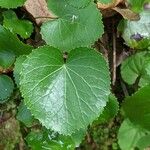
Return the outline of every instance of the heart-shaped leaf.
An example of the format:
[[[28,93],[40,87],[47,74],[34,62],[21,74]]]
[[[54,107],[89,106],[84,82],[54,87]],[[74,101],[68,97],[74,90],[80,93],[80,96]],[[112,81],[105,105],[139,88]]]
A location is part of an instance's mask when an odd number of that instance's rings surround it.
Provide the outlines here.
[[[41,33],[43,38],[46,42],[47,44],[58,48],[63,51],[69,51],[72,49],[79,47],[84,47],[91,46],[103,33],[103,25],[101,19],[102,18],[100,13],[97,9],[96,5],[92,2],[89,3],[86,7],[78,9],[79,8],[73,7],[70,3],[72,2],[68,2],[65,0],[48,0],[48,5],[49,9],[59,18],[53,20],[47,21],[49,22],[44,23],[41,29]]]
[[[85,129],[90,123],[99,116],[106,104],[110,90],[110,83],[109,70],[106,62],[104,58],[97,52],[91,49],[86,48],[82,48],[76,49],[71,51],[65,63],[61,52],[53,47],[45,46],[34,51],[30,54],[23,64],[23,68],[21,78],[21,88],[22,94],[25,99],[26,106],[30,109],[32,114],[47,128],[51,128],[56,131],[63,134],[70,134],[81,128]]]
[[[0,7],[5,8],[16,8],[23,5],[24,4],[26,0],[13,0],[15,1],[9,0],[0,0]]]

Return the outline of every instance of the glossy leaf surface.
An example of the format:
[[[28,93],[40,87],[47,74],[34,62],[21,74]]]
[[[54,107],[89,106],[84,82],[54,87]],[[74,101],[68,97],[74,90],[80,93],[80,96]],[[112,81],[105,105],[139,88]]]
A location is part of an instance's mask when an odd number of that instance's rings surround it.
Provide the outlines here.
[[[47,128],[51,128],[56,131],[60,133],[66,134],[70,134],[81,128],[85,129],[93,120],[97,118],[102,111],[107,102],[110,91],[110,80],[108,67],[106,62],[104,58],[97,52],[92,49],[86,48],[81,48],[73,50],[69,54],[67,59],[64,64],[63,54],[58,50],[52,47],[46,46],[38,49],[32,52],[28,57],[23,64],[23,68],[21,78],[21,88],[22,94],[25,99],[25,103],[35,117]]]

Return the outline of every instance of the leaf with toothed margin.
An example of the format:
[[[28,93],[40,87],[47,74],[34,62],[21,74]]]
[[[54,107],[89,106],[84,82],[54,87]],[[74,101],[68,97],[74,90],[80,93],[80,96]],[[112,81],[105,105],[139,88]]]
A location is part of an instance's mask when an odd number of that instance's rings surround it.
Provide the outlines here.
[[[0,75],[0,103],[2,103],[6,101],[11,95],[13,92],[14,88],[14,84],[12,80],[9,76],[5,75]]]
[[[72,50],[69,54],[65,63],[62,54],[57,48],[46,46],[33,51],[28,57],[23,64],[23,68],[21,74],[21,80],[20,82],[22,95],[23,95],[25,104],[30,110],[33,115],[47,128],[49,128],[62,134],[68,135],[80,129],[84,129],[97,118],[102,111],[106,104],[110,90],[110,79],[108,65],[104,58],[97,52],[95,50],[87,48],[80,48]]]
[[[5,8],[16,8],[23,5],[24,4],[26,0],[0,0],[0,7]]]
[[[41,33],[43,38],[46,42],[49,45],[58,48],[63,51],[69,51],[75,48],[82,47],[87,47],[92,45],[103,33],[103,27],[102,18],[100,13],[96,6],[97,5],[92,2],[90,2],[86,7],[78,9],[70,5],[71,2],[66,2],[66,0],[48,0],[48,6],[51,11],[59,18],[52,20],[51,20],[43,24],[41,28]]]

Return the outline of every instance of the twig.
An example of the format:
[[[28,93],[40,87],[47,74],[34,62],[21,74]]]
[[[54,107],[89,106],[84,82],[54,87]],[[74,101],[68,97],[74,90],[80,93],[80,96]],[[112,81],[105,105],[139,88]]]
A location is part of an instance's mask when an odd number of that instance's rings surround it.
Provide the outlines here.
[[[129,96],[128,90],[127,89],[125,85],[121,80],[120,83],[121,81],[121,86],[124,93],[125,98],[126,97]]]
[[[115,85],[116,79],[116,34],[114,30],[113,32],[113,66],[112,79],[112,85]]]
[[[58,19],[58,17],[53,17],[52,15],[52,17],[40,16],[39,17],[35,17],[35,19],[47,18],[50,19]]]

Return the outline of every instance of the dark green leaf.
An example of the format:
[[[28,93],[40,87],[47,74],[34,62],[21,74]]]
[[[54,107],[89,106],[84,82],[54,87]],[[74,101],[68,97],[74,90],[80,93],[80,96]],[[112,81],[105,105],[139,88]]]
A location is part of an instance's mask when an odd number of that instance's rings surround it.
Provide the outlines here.
[[[68,4],[72,2],[67,2],[64,0],[48,0],[48,6],[51,11],[57,16],[58,16],[58,19],[51,20],[43,24],[41,31],[42,36],[48,45],[56,47],[63,51],[69,51],[72,49],[79,47],[84,47],[91,46],[103,33],[103,24],[101,20],[102,18],[100,13],[97,9],[96,5],[92,2],[89,3],[86,7],[79,9],[74,7]]]
[[[0,24],[0,51],[6,51],[11,52],[15,54],[17,56],[24,54],[29,54],[33,48],[32,47],[21,42],[17,37],[17,36],[12,33],[8,30],[2,26]]]
[[[30,37],[32,32],[33,32],[33,26],[31,22],[27,20],[19,20],[16,15],[14,11],[10,10],[3,12],[4,21],[3,22],[3,26],[4,26],[12,32],[18,34],[23,38],[25,38],[25,39]]]
[[[149,85],[145,87],[140,89],[140,90],[131,96],[126,98],[125,99],[124,106],[123,104],[123,109],[125,113],[126,117],[127,117],[131,120],[130,121],[137,125],[139,125],[144,128],[149,130],[150,132],[150,87]]]
[[[116,97],[112,94],[110,94],[109,99],[109,101],[108,101],[106,106],[103,111],[103,113],[99,116],[97,120],[94,121],[94,124],[100,124],[101,122],[105,122],[113,118],[114,116],[115,118],[115,116],[118,112],[119,108],[119,104]]]
[[[7,51],[0,51],[0,68],[5,69],[7,69],[11,67],[15,61],[15,57],[14,53]]]
[[[11,78],[6,75],[0,75],[0,103],[3,103],[6,99],[10,97],[12,93],[14,88],[14,84]]]
[[[48,150],[46,149],[51,150],[74,150],[75,146],[75,144],[71,138],[72,137],[70,137],[59,135],[51,131],[47,130],[42,130],[44,131],[31,131],[26,138],[26,140],[28,144],[32,149],[33,150]]]
[[[27,127],[31,127],[34,119],[32,115],[31,114],[30,110],[28,110],[26,106],[25,106],[23,102],[19,105],[18,110],[17,116],[16,116],[18,120],[24,123]]]
[[[108,66],[104,58],[97,52],[92,49],[86,48],[82,48],[76,49],[71,51],[65,63],[62,54],[59,50],[49,46],[45,46],[38,49],[32,52],[28,57],[23,64],[23,67],[21,81],[21,88],[22,94],[25,99],[25,103],[35,117],[47,128],[51,128],[55,131],[65,134],[70,134],[81,128],[84,129],[94,120],[99,116],[106,104],[110,90],[110,82],[109,71]]]

